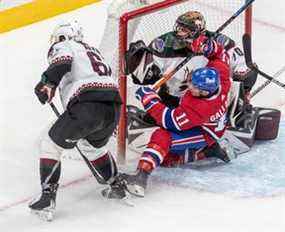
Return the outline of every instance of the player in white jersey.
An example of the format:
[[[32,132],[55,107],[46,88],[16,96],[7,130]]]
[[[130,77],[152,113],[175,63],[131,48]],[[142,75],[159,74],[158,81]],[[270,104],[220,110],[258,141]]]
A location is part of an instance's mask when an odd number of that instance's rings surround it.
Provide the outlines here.
[[[49,103],[52,101],[56,89],[58,88],[64,111],[56,121],[50,126],[46,130],[40,140],[40,175],[42,190],[40,198],[33,201],[28,205],[32,210],[38,212],[53,212],[55,209],[56,196],[61,169],[61,157],[64,150],[74,148],[76,143],[88,159],[90,163],[99,173],[103,177],[105,182],[111,185],[113,195],[108,197],[124,198],[124,191],[119,189],[114,179],[117,174],[117,167],[114,159],[106,145],[116,126],[119,119],[121,100],[117,87],[117,83],[113,79],[110,68],[101,55],[98,50],[83,42],[82,28],[75,22],[70,23],[66,22],[58,25],[55,29],[52,35],[52,45],[48,53],[48,58],[49,66],[43,73],[40,81],[35,88],[35,93],[42,104]]]

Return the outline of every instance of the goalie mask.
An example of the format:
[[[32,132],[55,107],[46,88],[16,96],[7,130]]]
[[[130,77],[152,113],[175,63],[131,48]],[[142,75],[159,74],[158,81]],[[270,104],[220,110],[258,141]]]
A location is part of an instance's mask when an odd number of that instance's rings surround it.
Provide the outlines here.
[[[57,25],[53,31],[52,35],[50,40],[52,44],[66,40],[73,40],[79,42],[83,40],[83,35],[82,31],[83,31],[82,27],[79,25],[77,21],[73,21],[75,22],[62,22]]]
[[[204,17],[200,12],[196,11],[190,11],[183,14],[177,18],[174,28],[174,31],[177,37],[187,42],[189,41],[192,42],[192,40],[197,38],[198,36],[206,30],[206,23]]]
[[[200,96],[207,97],[209,97],[213,95],[218,91],[220,84],[220,79],[219,74],[217,70],[213,68],[203,67],[205,68],[200,68],[195,70],[192,74],[191,77],[190,88],[193,87],[201,92]]]

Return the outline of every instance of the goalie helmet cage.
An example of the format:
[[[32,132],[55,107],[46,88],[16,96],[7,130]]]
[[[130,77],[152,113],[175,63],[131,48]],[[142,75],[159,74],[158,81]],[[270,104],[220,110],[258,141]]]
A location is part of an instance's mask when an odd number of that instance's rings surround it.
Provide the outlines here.
[[[114,76],[118,78],[119,82],[120,93],[123,101],[118,129],[117,140],[117,153],[119,162],[124,163],[126,159],[126,148],[127,144],[126,140],[127,132],[127,114],[126,109],[129,86],[126,75],[124,73],[124,55],[128,48],[128,45],[132,42],[141,39],[147,44],[151,42],[156,37],[167,32],[172,30],[177,17],[187,11],[192,10],[198,10],[205,16],[207,29],[211,31],[214,31],[236,12],[245,2],[245,0],[170,0],[161,1],[157,0],[151,0],[158,2],[153,4],[147,4],[150,0],[146,1],[134,0],[121,0],[122,4],[117,8],[109,9],[108,16],[103,38],[100,45],[100,50],[108,61],[111,61],[111,66]],[[252,8],[251,6],[222,31],[227,34],[237,42],[241,47],[242,36],[245,32],[251,34],[252,26]],[[116,5],[121,1],[115,0]],[[110,42],[115,45],[110,46]]]

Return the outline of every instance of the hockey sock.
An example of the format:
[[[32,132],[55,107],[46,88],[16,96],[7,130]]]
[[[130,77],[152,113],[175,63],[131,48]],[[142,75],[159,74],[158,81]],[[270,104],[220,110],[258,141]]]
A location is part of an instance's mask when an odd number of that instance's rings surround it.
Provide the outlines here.
[[[57,160],[42,158],[40,160],[40,172],[41,184],[44,186],[49,184],[53,184],[58,183],[60,177],[61,171],[61,162]]]
[[[117,166],[114,159],[110,153],[111,152],[107,152],[107,153],[99,158],[92,161],[90,161],[93,166],[100,174],[104,179],[106,181],[110,181],[110,179],[116,176],[118,172],[117,167]]]

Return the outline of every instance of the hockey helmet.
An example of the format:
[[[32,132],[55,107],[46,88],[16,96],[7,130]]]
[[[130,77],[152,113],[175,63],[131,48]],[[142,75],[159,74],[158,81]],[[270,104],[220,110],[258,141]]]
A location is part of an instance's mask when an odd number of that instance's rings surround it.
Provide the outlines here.
[[[220,83],[220,79],[218,71],[216,69],[207,67],[203,67],[203,68],[196,69],[192,74],[191,83],[192,85],[200,90],[207,91],[209,94],[209,96],[213,95],[219,89]]]
[[[51,42],[52,44],[58,42],[66,40],[74,40],[78,42],[82,41],[83,39],[83,30],[82,28],[77,21],[73,21],[75,22],[62,22],[57,25],[53,31],[52,35],[51,36]]]
[[[186,41],[195,39],[196,38],[202,33],[206,30],[206,22],[203,15],[200,12],[196,11],[189,11],[179,16],[175,22],[174,31],[177,37],[181,39]]]

